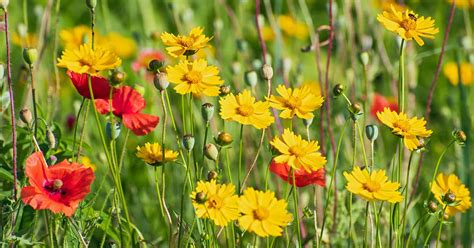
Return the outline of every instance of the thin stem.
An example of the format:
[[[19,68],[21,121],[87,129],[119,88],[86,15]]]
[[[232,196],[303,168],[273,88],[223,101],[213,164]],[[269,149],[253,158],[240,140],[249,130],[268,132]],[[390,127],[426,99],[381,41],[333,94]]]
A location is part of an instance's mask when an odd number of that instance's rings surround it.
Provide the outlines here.
[[[31,92],[32,96],[33,112],[33,118],[34,122],[36,122],[38,118],[37,109],[36,95],[36,91],[34,79],[33,74],[33,66],[30,64],[28,68],[29,68],[29,72],[31,81]],[[37,125],[34,125],[34,137],[37,138]]]
[[[241,177],[242,165],[243,147],[243,133],[244,125],[242,124],[240,129],[239,142],[239,154],[238,171],[238,192],[241,192]]]
[[[411,152],[410,155],[407,169],[406,176],[405,189],[404,210],[402,222],[402,229],[401,236],[404,236],[406,228],[407,211],[408,205],[408,200],[409,182],[409,178],[412,160],[414,152]],[[402,241],[402,246],[403,244],[403,239]]]
[[[155,168],[154,166],[155,182],[155,186],[158,200],[160,208],[160,212],[164,221],[166,221],[166,219],[163,206],[161,193],[159,185],[159,173],[156,166]]]
[[[296,184],[295,172],[293,168],[292,170],[293,192],[294,208],[294,212],[296,220],[297,226],[298,243],[298,247],[302,247],[303,244],[302,243],[301,230],[298,205],[298,194]]]
[[[79,158],[82,151],[82,144],[85,137],[85,131],[87,124],[90,107],[91,101],[87,101],[86,109],[83,118],[81,133],[80,140],[79,138],[79,143],[77,151],[76,162],[77,162]],[[76,119],[76,122],[79,122],[79,119]]]
[[[74,124],[73,142],[73,146],[72,151],[73,151],[72,156],[72,160],[77,162],[77,160],[75,160],[75,152],[74,154],[76,143],[76,139],[78,126],[80,115],[82,111],[86,98],[83,97],[83,98],[80,105],[78,112],[77,112]]]
[[[410,242],[413,231],[420,221],[422,221],[427,214],[427,212],[425,212],[415,223],[410,230],[407,240],[406,245],[405,243],[405,248],[409,248],[410,246]],[[416,247],[416,243],[415,241],[415,245]]]
[[[455,140],[453,139],[445,148],[442,153],[438,159],[437,164],[436,164],[434,172],[431,180],[430,183],[433,183],[435,180],[439,167],[440,164],[445,154],[450,147],[454,144]],[[431,197],[432,193],[430,189],[430,196],[429,194],[428,198]],[[431,189],[431,186],[430,187]]]
[[[404,59],[405,41],[403,38],[400,45],[399,65],[399,76],[398,101],[400,109],[400,112],[404,112],[405,108],[405,70]]]
[[[365,229],[364,234],[363,247],[368,247],[367,242],[368,236],[367,238],[368,234],[368,224],[369,208],[369,202],[368,200],[366,204],[365,215]]]
[[[376,210],[377,209],[376,207],[375,200],[373,203],[373,207],[375,222],[376,236],[376,240],[378,247],[382,247],[381,240],[379,232],[379,216]]]

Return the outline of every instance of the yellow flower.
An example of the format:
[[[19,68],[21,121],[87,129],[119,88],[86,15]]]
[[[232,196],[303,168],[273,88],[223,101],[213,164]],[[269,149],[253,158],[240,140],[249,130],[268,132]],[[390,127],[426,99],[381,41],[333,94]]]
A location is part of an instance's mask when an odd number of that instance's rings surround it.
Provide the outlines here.
[[[474,6],[474,0],[456,0],[455,5],[460,8],[473,8]],[[452,4],[453,0],[448,0],[447,2],[451,4]]]
[[[256,234],[261,237],[276,236],[281,236],[283,227],[289,224],[292,220],[292,215],[287,210],[287,202],[284,200],[279,200],[275,197],[274,192],[268,191],[264,192],[255,190],[252,188],[247,188],[239,200],[239,208],[242,215],[238,220],[239,225],[242,229]]]
[[[176,84],[175,89],[177,93],[184,95],[190,93],[199,95],[203,94],[209,96],[217,96],[219,93],[219,87],[223,82],[220,77],[218,68],[214,66],[208,66],[207,61],[203,59],[199,59],[193,61],[181,60],[177,66],[168,66],[167,68],[168,78],[169,82]]]
[[[91,42],[90,38],[91,34],[91,30],[88,26],[82,25],[69,29],[64,29],[60,31],[59,36],[63,44],[66,49],[76,49],[82,45],[84,43],[90,44]],[[98,35],[96,32],[96,37],[98,37]]]
[[[197,218],[208,218],[214,221],[215,224],[219,226],[226,226],[231,221],[236,220],[239,216],[239,200],[238,196],[234,194],[235,190],[235,186],[230,184],[217,184],[215,179],[210,181],[211,182],[199,181],[197,184],[196,190],[191,194],[192,203],[196,211]]]
[[[406,7],[398,3],[397,0],[373,0],[373,2],[375,6],[384,10],[390,11],[392,6],[398,11],[403,11],[407,8]]]
[[[264,41],[273,41],[275,38],[275,33],[272,28],[268,26],[264,26],[262,29],[262,34]]]
[[[405,113],[399,113],[392,111],[388,108],[384,108],[384,112],[377,112],[377,116],[380,121],[387,126],[392,129],[392,133],[399,136],[403,137],[405,146],[411,151],[418,149],[422,144],[418,138],[421,137],[425,138],[430,136],[432,133],[432,131],[425,128],[426,122],[423,118],[419,119],[416,117],[409,119]]]
[[[236,96],[231,93],[223,98],[221,98],[219,102],[221,106],[220,115],[224,120],[228,120],[235,121],[241,124],[246,125],[252,125],[258,129],[265,128],[274,122],[274,118],[271,115],[268,102],[256,101],[254,97],[252,97],[249,90],[245,90]]]
[[[93,50],[89,45],[83,43],[79,48],[73,49],[66,49],[62,54],[61,58],[59,58],[57,66],[60,67],[66,68],[71,71],[82,74],[85,73],[93,75],[99,72],[104,70],[113,69],[121,65],[122,60],[109,50],[98,47]]]
[[[281,154],[273,158],[275,162],[280,164],[283,163],[287,164],[294,169],[297,170],[303,169],[307,171],[307,172],[316,171],[324,167],[327,161],[326,160],[319,151],[319,146],[317,141],[309,141],[305,140],[299,135],[294,134],[290,129],[285,129],[281,137],[276,137],[269,143]]]
[[[294,19],[293,17],[286,15],[282,15],[278,17],[278,24],[281,29],[289,36],[291,36],[295,37],[299,39],[305,39],[308,35],[309,34],[307,25]]]
[[[383,201],[387,201],[391,203],[401,202],[403,199],[402,195],[397,191],[401,185],[397,182],[392,182],[388,181],[385,170],[375,170],[369,173],[367,169],[362,170],[358,167],[356,165],[351,173],[345,172],[343,174],[347,181],[346,189],[352,193],[358,195],[364,199],[368,201],[379,200]]]
[[[86,168],[90,168],[94,171],[95,171],[97,167],[95,166],[97,165],[93,164],[89,157],[83,156],[82,156],[80,160],[80,163]]]
[[[160,36],[165,46],[169,46],[166,49],[170,55],[174,57],[178,57],[182,55],[191,55],[195,53],[200,49],[204,48],[207,44],[207,42],[212,38],[206,37],[203,33],[202,35],[204,29],[200,27],[196,27],[191,30],[188,36],[180,35],[176,35],[165,32]]]
[[[26,36],[22,36],[15,32],[12,37],[12,43],[18,46],[25,47],[23,48],[35,47],[37,46],[38,38],[36,34],[32,33],[27,33]]]
[[[270,106],[276,109],[281,110],[280,117],[286,119],[292,119],[295,115],[299,118],[306,119],[310,119],[314,117],[314,115],[312,112],[322,106],[323,100],[321,96],[312,94],[311,87],[303,86],[295,89],[287,88],[283,85],[279,85],[276,90],[280,96],[270,96],[269,100]]]
[[[461,75],[461,80],[464,86],[465,85],[469,85],[473,83],[474,83],[474,65],[472,64],[467,63],[463,63],[460,65]],[[446,64],[443,68],[444,75],[446,76],[451,84],[455,86],[459,83],[459,79],[458,68],[457,64],[453,62],[451,62]]]
[[[322,96],[322,94],[320,84],[319,82],[312,80],[308,80],[303,82],[303,86],[309,87],[312,94],[316,96]]]
[[[449,192],[453,193],[458,204],[454,206],[447,206],[445,212],[447,215],[451,216],[459,212],[463,213],[472,206],[469,189],[463,184],[462,184],[457,176],[453,174],[447,175],[439,173],[434,184],[431,184],[431,191],[434,195],[437,200],[441,203],[444,209],[445,205],[442,199],[445,194]]]
[[[384,25],[384,27],[388,30],[398,34],[402,39],[406,40],[410,40],[415,39],[419,46],[423,46],[424,42],[420,37],[425,37],[430,39],[434,39],[434,35],[439,32],[439,29],[434,27],[434,20],[430,17],[426,18],[422,16],[420,17],[412,11],[408,10],[404,11],[397,11],[392,4],[391,10],[392,12],[385,11],[377,16],[377,20]]]
[[[111,50],[120,57],[124,58],[128,58],[135,54],[136,50],[136,44],[134,40],[115,32],[111,32],[106,35],[107,36],[102,37],[98,37],[97,42],[98,45]]]
[[[163,164],[163,150],[161,145],[157,143],[152,144],[148,142],[143,146],[141,147],[139,146],[136,148],[137,150],[136,156],[141,159],[146,163],[152,165],[159,165]],[[179,153],[168,149],[165,149],[165,156],[164,163],[175,161],[178,157]]]

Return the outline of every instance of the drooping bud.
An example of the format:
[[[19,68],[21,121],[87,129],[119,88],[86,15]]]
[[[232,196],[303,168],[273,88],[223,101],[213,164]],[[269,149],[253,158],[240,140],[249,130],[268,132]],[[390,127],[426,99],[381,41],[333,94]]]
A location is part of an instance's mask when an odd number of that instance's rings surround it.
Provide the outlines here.
[[[120,134],[121,130],[121,123],[115,120],[113,128],[111,122],[107,122],[106,125],[106,135],[109,140],[116,139],[117,139]]]
[[[376,140],[378,136],[379,130],[378,132],[378,127],[375,125],[367,125],[365,128],[366,137],[372,142]]]
[[[64,185],[63,184],[62,180],[59,179],[55,179],[53,182],[53,189],[56,190],[62,189],[60,188]]]
[[[183,136],[183,145],[186,150],[191,151],[193,148],[195,143],[195,139],[193,135],[188,134],[188,135]]]
[[[212,170],[213,171],[209,171],[207,175],[207,180],[209,181],[217,179],[218,175],[218,173],[216,171]]]
[[[222,98],[223,97],[231,93],[231,91],[230,86],[226,85],[221,85],[219,90],[219,94]]]
[[[351,114],[351,118],[355,121],[363,114],[362,109],[362,107],[357,103],[353,103],[349,106],[349,110]]]
[[[333,89],[333,93],[335,97],[336,95],[336,97],[341,95],[344,92],[345,88],[342,84],[336,84]]]
[[[46,138],[48,145],[51,149],[55,149],[57,144],[56,141],[56,139],[54,133],[48,128],[46,131]]]
[[[150,61],[148,66],[148,70],[152,72],[157,72],[164,66],[164,62],[165,61],[161,60],[154,59]]]
[[[256,72],[252,70],[245,73],[244,78],[246,83],[252,88],[256,86],[258,82],[258,76]]]
[[[262,74],[264,79],[267,80],[271,80],[273,77],[273,70],[272,66],[268,64],[264,64],[262,68]]]
[[[456,199],[456,198],[455,194],[451,191],[449,190],[443,197],[443,201],[447,203],[448,204],[450,204],[455,203]]]
[[[360,55],[360,59],[361,63],[365,66],[367,66],[369,62],[369,56],[368,52],[362,52]]]
[[[92,10],[94,10],[97,4],[97,0],[86,0],[86,5]]]
[[[22,108],[24,109],[20,110],[20,117],[21,121],[27,125],[29,127],[31,127],[33,118],[32,115],[31,111],[27,108]]]
[[[201,112],[202,116],[205,122],[209,122],[212,119],[214,111],[214,105],[210,103],[205,103],[202,105]]]
[[[220,132],[217,137],[216,140],[217,144],[219,144],[221,146],[225,146],[231,144],[233,142],[233,138],[230,133],[224,132]]]
[[[217,161],[219,153],[218,149],[217,148],[214,144],[210,143],[205,145],[204,154],[208,159],[215,161]]]
[[[452,134],[456,142],[461,145],[464,145],[467,140],[467,137],[464,131],[460,130],[456,130],[452,132]]]
[[[304,122],[305,127],[309,127],[312,123],[314,119],[315,118],[311,118],[309,119],[303,119],[303,124]]]
[[[114,71],[110,77],[110,82],[112,86],[117,86],[124,82],[126,77],[126,74],[124,72],[118,71]]]
[[[438,210],[438,206],[434,201],[430,201],[427,206],[428,210],[432,213],[434,213]]]
[[[6,11],[9,4],[9,0],[0,0],[0,8],[5,10]]]
[[[37,49],[33,48],[24,48],[23,51],[23,57],[25,62],[30,66],[34,64],[38,57],[38,54]]]
[[[163,72],[158,72],[160,73],[155,73],[153,80],[155,88],[159,90],[159,91],[163,91],[169,86],[169,82],[167,76],[167,74]]]

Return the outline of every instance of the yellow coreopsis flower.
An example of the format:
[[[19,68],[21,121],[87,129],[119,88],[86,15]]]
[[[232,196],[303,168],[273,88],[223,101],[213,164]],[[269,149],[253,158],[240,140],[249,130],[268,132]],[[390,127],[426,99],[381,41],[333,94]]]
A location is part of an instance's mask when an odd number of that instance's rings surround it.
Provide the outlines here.
[[[137,151],[136,156],[141,159],[146,163],[152,165],[160,165],[169,162],[175,161],[178,157],[178,152],[172,150],[166,149],[165,150],[164,162],[163,159],[163,150],[162,146],[158,143],[152,143],[147,142],[144,146],[140,147],[139,145],[136,149]]]
[[[451,84],[455,86],[459,83],[459,79],[458,66],[455,62],[450,62],[445,65],[444,64],[443,71],[444,75],[446,76]],[[474,65],[469,63],[462,63],[460,66],[461,78],[462,84],[465,85],[469,85],[473,83],[474,83]]]
[[[219,87],[223,82],[220,77],[218,68],[215,66],[208,66],[207,61],[203,59],[199,59],[193,61],[181,60],[177,66],[168,66],[166,70],[168,75],[169,82],[177,84],[174,88],[176,92],[182,95],[190,93],[198,95],[217,96],[219,93]]]
[[[111,51],[98,47],[93,50],[89,45],[83,43],[79,48],[73,49],[66,49],[62,54],[61,58],[59,58],[57,66],[60,67],[66,68],[71,71],[81,74],[87,74],[94,75],[101,71],[106,70],[113,69],[121,65],[122,60]]]
[[[235,186],[230,184],[217,184],[215,179],[210,181],[211,182],[199,181],[197,184],[196,190],[191,194],[192,203],[196,211],[197,218],[210,218],[217,226],[226,226],[231,221],[236,220],[239,216],[239,197],[234,194],[235,190]]]
[[[223,98],[221,98],[219,102],[221,106],[220,115],[224,120],[228,120],[235,121],[241,124],[246,125],[252,125],[258,129],[265,128],[274,122],[274,118],[271,115],[268,102],[256,101],[254,97],[252,97],[249,90],[245,90],[236,96],[231,93]]]
[[[431,191],[434,195],[437,200],[441,203],[443,208],[445,207],[445,203],[443,201],[443,196],[449,192],[455,195],[455,202],[459,202],[454,206],[450,206],[446,207],[445,212],[447,215],[451,216],[459,212],[463,213],[472,206],[470,194],[469,189],[463,184],[462,184],[457,176],[453,174],[447,175],[440,173],[436,178],[435,182],[431,184]]]
[[[206,37],[203,33],[204,28],[198,27],[194,27],[191,31],[188,36],[180,35],[176,35],[165,32],[161,35],[161,39],[166,47],[166,49],[170,55],[174,57],[178,57],[184,55],[191,55],[195,53],[200,49],[204,48],[207,44],[207,42],[212,38]]]
[[[439,32],[439,29],[434,27],[434,20],[430,17],[426,18],[422,16],[420,17],[411,10],[399,11],[395,9],[392,4],[391,8],[391,12],[385,11],[377,16],[377,20],[384,25],[384,27],[388,30],[398,34],[402,39],[406,40],[410,40],[415,39],[419,46],[423,46],[424,42],[421,37],[429,38],[430,39],[434,39],[434,35]]]
[[[274,192],[268,191],[265,192],[256,190],[252,188],[247,188],[239,200],[239,208],[242,215],[238,220],[239,225],[242,229],[256,234],[261,237],[276,236],[281,236],[282,232],[282,227],[287,226],[292,220],[292,215],[287,210],[287,202],[284,200],[278,200],[275,196]]]
[[[80,25],[69,29],[64,29],[60,31],[59,36],[63,44],[66,49],[75,49],[79,47],[84,43],[90,44],[91,40],[89,39],[91,35],[91,31],[90,27],[84,25]],[[95,37],[98,37],[97,33]]]
[[[24,47],[25,48],[32,47],[36,47],[38,42],[38,38],[36,34],[34,33],[28,33],[24,36],[22,36],[19,34],[15,32],[12,37],[12,43],[18,46]]]
[[[128,58],[134,55],[136,51],[136,44],[134,40],[115,32],[110,32],[112,33],[109,33],[105,36],[98,37],[97,44],[100,46],[107,48],[111,50],[120,57],[124,58]]]
[[[296,170],[304,169],[306,172],[316,171],[324,167],[326,163],[326,159],[319,151],[319,146],[317,141],[309,141],[305,140],[299,135],[294,134],[290,129],[285,129],[281,137],[275,137],[270,143],[280,154],[273,159],[277,163],[283,163],[287,164],[292,168]]]
[[[384,112],[377,112],[377,116],[380,121],[387,126],[392,129],[392,133],[399,136],[403,137],[404,143],[407,148],[411,151],[418,149],[422,144],[418,137],[428,138],[432,133],[432,131],[425,128],[426,122],[423,118],[419,119],[416,117],[410,118],[404,113],[399,113],[392,111],[388,108],[384,108]]]
[[[292,17],[287,15],[282,15],[278,17],[278,23],[279,27],[283,30],[286,35],[295,37],[299,39],[305,39],[308,35],[309,34],[307,25],[304,23],[298,21]]]
[[[368,201],[380,200],[381,201],[387,201],[393,203],[401,202],[403,199],[402,195],[397,191],[401,185],[397,182],[392,182],[388,181],[385,170],[375,170],[369,173],[367,169],[362,170],[358,167],[356,165],[351,173],[345,172],[343,174],[347,181],[346,189]]]
[[[94,164],[92,162],[89,157],[83,156],[82,156],[80,160],[80,163],[86,168],[90,168],[94,171],[96,170],[97,166]]]
[[[456,0],[455,5],[460,8],[474,8],[474,0]],[[448,3],[452,4],[453,0],[447,0],[448,2]]]
[[[268,100],[270,102],[270,106],[276,109],[281,110],[280,117],[286,119],[292,119],[295,115],[299,118],[306,119],[310,119],[314,117],[314,115],[312,112],[321,107],[323,102],[323,98],[319,95],[314,95],[311,90],[311,88],[304,85],[301,87],[293,89],[287,88],[283,85],[279,85],[276,90],[280,96],[276,96],[272,95]]]

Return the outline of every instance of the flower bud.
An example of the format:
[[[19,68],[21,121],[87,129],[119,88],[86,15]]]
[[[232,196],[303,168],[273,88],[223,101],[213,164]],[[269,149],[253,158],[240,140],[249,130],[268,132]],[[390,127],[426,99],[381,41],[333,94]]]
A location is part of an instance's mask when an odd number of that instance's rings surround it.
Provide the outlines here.
[[[86,0],[86,5],[92,10],[94,10],[97,4],[97,0]]]
[[[195,137],[189,134],[184,136],[183,137],[183,145],[185,149],[189,151],[193,149],[195,142]]]
[[[202,116],[205,122],[209,122],[212,119],[214,111],[214,105],[213,105],[210,103],[205,103],[202,105],[201,112]]]
[[[114,123],[114,127],[112,129],[112,124],[111,122],[107,122],[106,125],[106,135],[109,140],[116,139],[117,139],[120,134],[121,130],[121,125],[119,122],[115,121]]]
[[[225,146],[231,144],[233,141],[233,139],[230,133],[224,132],[220,132],[216,140],[217,144],[219,144],[221,146]]]
[[[57,160],[58,160],[56,156],[55,155],[51,155],[49,158],[49,164],[56,164]]]
[[[27,125],[29,127],[31,127],[33,118],[32,115],[31,111],[27,108],[22,108],[24,109],[20,110],[20,117],[21,121]]]
[[[57,144],[56,141],[56,139],[53,132],[48,128],[46,131],[46,138],[48,145],[51,149],[55,149]]]
[[[219,153],[218,149],[217,148],[214,144],[210,143],[205,145],[204,155],[209,159],[215,161],[217,161]]]
[[[195,201],[198,203],[204,203],[206,200],[206,196],[204,192],[198,192],[195,196]]]
[[[158,72],[160,68],[161,69],[164,65],[164,61],[162,60],[161,60],[154,59],[150,61],[148,66],[148,70],[154,72]]]
[[[378,127],[375,125],[367,125],[365,128],[366,137],[372,142],[376,140],[378,136],[379,130],[378,132]]]
[[[110,78],[110,82],[112,86],[117,86],[124,82],[126,77],[126,74],[124,72],[118,71],[114,71],[111,76]]]
[[[442,198],[444,202],[446,202],[448,204],[454,203],[456,201],[456,197],[454,193],[453,192],[449,190]]]
[[[38,57],[38,54],[37,49],[33,48],[24,48],[23,51],[23,56],[24,60],[27,64],[31,66],[33,64],[34,64]]]
[[[363,114],[362,109],[362,108],[359,103],[354,103],[349,106],[349,110],[351,114],[351,118],[355,121]]]
[[[3,79],[4,75],[5,69],[4,65],[0,63],[0,80]]]
[[[209,181],[217,179],[218,175],[218,173],[216,171],[212,170],[213,171],[209,171],[207,175],[207,180]]]
[[[221,85],[219,91],[219,95],[222,97],[227,95],[231,93],[231,91],[230,86],[226,85]]]
[[[0,8],[5,10],[6,11],[9,4],[9,0],[0,0]]]
[[[315,118],[311,118],[309,119],[303,119],[303,124],[304,122],[305,127],[309,127],[312,123],[314,119]]]
[[[445,213],[443,215],[443,219],[444,221],[448,221],[449,219],[449,215]]]
[[[369,56],[368,52],[362,52],[360,55],[360,59],[361,63],[365,66],[367,66],[369,62]]]
[[[452,132],[452,134],[454,138],[457,143],[462,145],[466,142],[467,138],[467,137],[464,131],[460,130],[456,130]]]
[[[160,39],[161,33],[157,31],[153,31],[155,32],[151,32],[150,37],[153,41],[159,41]]]
[[[245,73],[244,78],[246,83],[253,88],[254,87],[257,85],[258,80],[258,76],[256,72],[254,71],[249,71]]]
[[[273,68],[268,64],[264,64],[262,68],[263,78],[266,80],[271,80],[273,76]]]
[[[432,213],[434,213],[438,210],[438,206],[434,201],[430,201],[427,206],[429,211]]]
[[[167,78],[167,74],[163,72],[158,72],[160,73],[155,73],[153,80],[156,89],[158,89],[159,91],[163,91],[169,86],[169,82]]]
[[[336,84],[333,89],[333,93],[335,97],[336,95],[336,97],[341,95],[344,92],[345,88],[342,84]]]

